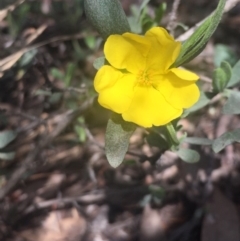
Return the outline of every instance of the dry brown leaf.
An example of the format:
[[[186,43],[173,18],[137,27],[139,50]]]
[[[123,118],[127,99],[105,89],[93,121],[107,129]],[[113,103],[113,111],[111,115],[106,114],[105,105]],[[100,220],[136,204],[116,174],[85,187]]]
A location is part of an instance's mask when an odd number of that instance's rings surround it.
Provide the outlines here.
[[[34,41],[37,37],[41,35],[48,26],[47,24],[44,24],[39,27],[40,28],[35,29],[34,33],[29,36],[26,40],[26,44],[28,45]]]
[[[3,72],[9,69],[21,58],[24,53],[24,51],[19,51],[9,56],[1,61],[0,62],[0,72]]]
[[[202,241],[240,241],[240,221],[237,212],[236,206],[225,196],[224,196],[220,190],[216,189],[213,194],[211,199],[207,205],[207,212],[208,212],[205,216],[203,223],[202,234]]]

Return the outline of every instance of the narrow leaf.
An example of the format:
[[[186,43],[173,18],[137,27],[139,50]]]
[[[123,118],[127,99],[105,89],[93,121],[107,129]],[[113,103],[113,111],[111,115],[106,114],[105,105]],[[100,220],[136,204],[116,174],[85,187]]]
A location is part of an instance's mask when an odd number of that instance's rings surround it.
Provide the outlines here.
[[[106,156],[111,166],[115,168],[121,164],[124,159],[126,153],[128,149],[129,143],[129,139],[133,133],[135,131],[136,127],[133,123],[127,122],[124,121],[120,115],[113,113],[111,119],[109,119],[107,126],[105,141]]]
[[[197,145],[212,145],[213,141],[207,138],[191,137],[186,137],[184,140],[184,142],[186,142],[190,144]]]
[[[142,12],[149,2],[151,0],[143,0],[141,5],[139,9],[138,18],[139,19],[141,15]]]

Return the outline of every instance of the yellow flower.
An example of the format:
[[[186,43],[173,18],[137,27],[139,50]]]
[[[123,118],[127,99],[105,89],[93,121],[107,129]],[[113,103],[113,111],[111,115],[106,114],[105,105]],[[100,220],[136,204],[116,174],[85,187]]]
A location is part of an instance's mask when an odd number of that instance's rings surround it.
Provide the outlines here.
[[[199,77],[195,74],[189,71],[178,68],[170,68],[175,61],[179,54],[181,46],[181,42],[176,42],[168,33],[165,29],[159,27],[155,27],[146,32],[145,37],[131,33],[125,33],[122,35],[111,35],[107,40],[104,47],[105,56],[110,65],[105,65],[100,68],[96,75],[94,82],[94,86],[99,95],[98,102],[104,107],[122,115],[125,121],[133,122],[141,126],[146,127],[165,125],[182,114],[184,108],[190,108],[199,98],[199,89],[195,83]]]

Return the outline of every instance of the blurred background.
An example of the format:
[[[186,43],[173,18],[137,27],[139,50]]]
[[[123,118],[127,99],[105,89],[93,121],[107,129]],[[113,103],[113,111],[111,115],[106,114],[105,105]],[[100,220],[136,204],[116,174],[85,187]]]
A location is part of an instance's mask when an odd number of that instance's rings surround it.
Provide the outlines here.
[[[103,40],[86,19],[83,10],[83,0],[0,0],[0,214],[0,241],[7,241],[227,241],[240,241],[240,145],[235,142],[216,155],[209,147],[194,147],[201,155],[201,159],[198,163],[190,164],[183,162],[171,152],[164,152],[149,145],[145,139],[148,131],[138,128],[130,140],[130,147],[123,164],[115,170],[108,164],[104,152],[104,139],[106,126],[110,113],[98,105],[93,85],[93,81],[96,71],[93,61],[103,55]],[[204,90],[210,90],[213,70],[220,65],[222,60],[227,60],[232,66],[240,59],[240,2],[227,0],[233,3],[232,7],[225,13],[221,23],[214,35],[200,55],[185,66],[200,75],[200,83]],[[210,105],[179,121],[182,126],[181,135],[185,132],[190,136],[206,137],[212,139],[217,137],[229,130],[240,128],[239,116],[222,115],[221,108],[225,99],[213,99]],[[144,32],[152,26],[167,26],[172,8],[173,1],[151,0],[145,8],[141,9],[142,0],[121,0],[133,32],[140,33]],[[177,37],[206,17],[216,8],[218,1],[198,0],[181,0],[173,33]]]

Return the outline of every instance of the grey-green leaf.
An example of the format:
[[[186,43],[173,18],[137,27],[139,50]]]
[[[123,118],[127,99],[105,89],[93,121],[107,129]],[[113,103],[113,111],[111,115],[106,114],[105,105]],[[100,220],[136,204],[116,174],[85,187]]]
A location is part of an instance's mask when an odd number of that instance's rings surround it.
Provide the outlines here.
[[[187,137],[182,141],[189,143],[189,144],[198,145],[212,145],[213,141],[207,138],[193,137]]]
[[[232,75],[230,80],[227,86],[227,87],[231,87],[239,83],[240,81],[240,59],[234,66],[232,69]]]
[[[111,166],[115,168],[120,165],[123,161],[129,145],[129,140],[136,128],[135,124],[129,122],[125,122],[120,115],[113,113],[111,118],[109,120],[107,126],[105,141],[105,148],[107,159]]]
[[[106,39],[109,35],[116,34],[122,34],[126,32],[130,32],[130,27],[128,23],[127,19],[120,2],[118,1],[120,0],[84,0],[84,7],[86,15],[91,24],[92,24],[104,39]]]
[[[194,150],[190,149],[184,149],[182,148],[180,149],[176,152],[179,157],[179,158],[188,163],[195,163],[199,161],[200,160],[200,156],[198,152]]]
[[[183,64],[188,62],[198,55],[205,47],[207,43],[216,29],[222,17],[226,0],[220,0],[216,10],[203,22],[203,24],[198,27],[186,42],[184,42],[183,46],[182,46],[180,54],[175,63],[174,66],[179,66]]]
[[[98,70],[105,64],[105,57],[100,57],[96,59],[95,59],[93,63],[94,68]]]
[[[230,95],[226,103],[223,107],[223,113],[226,114],[240,114],[240,92],[238,91],[232,91],[231,90]]]
[[[228,132],[225,133],[213,141],[213,143],[212,148],[215,153],[217,153],[219,152],[226,147],[226,146],[231,144],[235,142],[240,142],[240,129],[235,129],[235,130]]]
[[[7,130],[7,131],[0,132],[0,149],[5,147],[6,146],[12,141],[16,138],[17,134],[16,131],[11,130]]]
[[[3,160],[9,161],[14,159],[15,155],[15,152],[11,152],[3,153],[0,152],[0,159]]]

